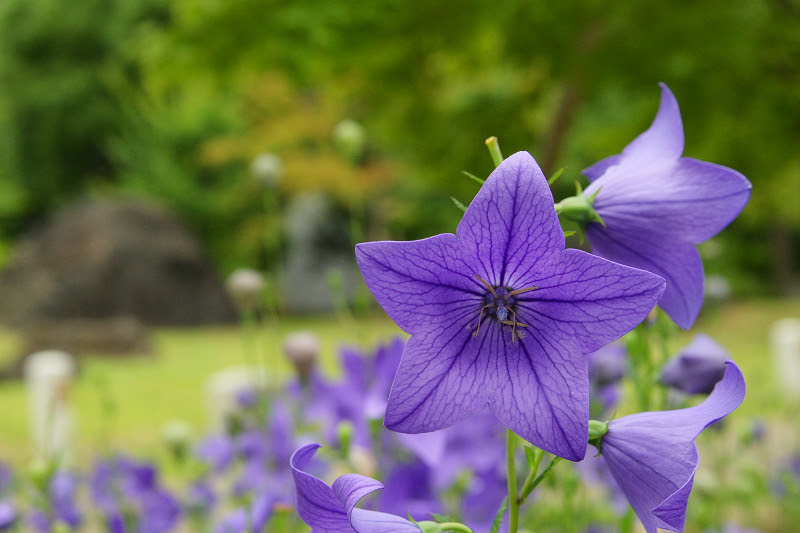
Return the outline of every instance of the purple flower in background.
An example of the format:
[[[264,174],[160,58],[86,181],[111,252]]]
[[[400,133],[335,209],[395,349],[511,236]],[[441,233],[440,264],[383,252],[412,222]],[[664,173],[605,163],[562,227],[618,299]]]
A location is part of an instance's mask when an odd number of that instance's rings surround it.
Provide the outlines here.
[[[545,177],[530,154],[521,151],[505,160],[488,178],[460,221],[456,234],[443,234],[419,241],[361,243],[356,248],[356,258],[367,285],[385,311],[411,338],[407,342],[388,402],[384,424],[390,429],[413,434],[445,428],[488,406],[505,425],[536,446],[571,460],[582,460],[586,448],[589,413],[587,355],[628,332],[647,315],[663,292],[664,281],[651,273],[618,265],[578,250],[564,248],[565,242]]]
[[[16,524],[17,516],[14,506],[9,502],[0,500],[0,531],[4,531],[12,528]]]
[[[729,355],[726,350],[706,334],[697,334],[691,343],[666,363],[662,371],[661,380],[664,384],[688,394],[707,394],[711,392],[716,384],[724,375]]]
[[[4,463],[0,462],[0,496],[2,496],[10,486],[12,478],[12,472]]]
[[[751,185],[743,175],[730,168],[682,156],[684,143],[682,123],[677,101],[666,85],[661,84],[662,96],[660,108],[652,125],[625,148],[621,154],[608,157],[583,171],[592,183],[582,194],[590,198],[596,195],[593,207],[604,223],[589,223],[585,233],[595,254],[620,263],[652,272],[663,277],[668,285],[659,304],[680,328],[688,329],[695,322],[703,301],[703,265],[695,245],[713,237],[738,216],[750,197]]]
[[[745,383],[741,372],[733,361],[728,361],[724,377],[701,405],[680,410],[638,413],[609,422],[607,433],[602,437],[601,446],[602,457],[648,533],[655,533],[658,527],[675,531],[683,531],[687,503],[699,459],[694,439],[709,425],[727,415],[739,406],[745,396]]]
[[[355,474],[346,474],[337,478],[332,488],[319,479],[304,471],[318,448],[319,444],[311,444],[298,449],[293,455],[290,462],[297,492],[297,511],[301,518],[309,525],[314,533],[350,533],[354,531],[358,533],[420,533],[420,528],[411,522],[395,515],[356,508],[356,503],[368,494],[384,487],[375,480]]]
[[[592,418],[604,418],[608,416],[618,401],[621,393],[619,383],[627,372],[627,351],[621,343],[612,343],[589,355],[589,367],[590,399],[591,403],[590,412]]]

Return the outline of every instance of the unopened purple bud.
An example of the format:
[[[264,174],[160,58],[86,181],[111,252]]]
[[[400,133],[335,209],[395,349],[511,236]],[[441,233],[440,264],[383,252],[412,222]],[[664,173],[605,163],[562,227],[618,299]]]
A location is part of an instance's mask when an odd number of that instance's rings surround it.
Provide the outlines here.
[[[320,350],[320,345],[318,337],[313,333],[306,331],[292,333],[287,336],[284,346],[284,350],[287,357],[294,365],[298,375],[302,381],[307,380],[319,356]]]
[[[696,336],[690,344],[679,353],[667,362],[662,371],[661,381],[666,385],[688,394],[709,394],[725,372],[725,363],[729,356],[725,349],[707,335],[701,334]]]

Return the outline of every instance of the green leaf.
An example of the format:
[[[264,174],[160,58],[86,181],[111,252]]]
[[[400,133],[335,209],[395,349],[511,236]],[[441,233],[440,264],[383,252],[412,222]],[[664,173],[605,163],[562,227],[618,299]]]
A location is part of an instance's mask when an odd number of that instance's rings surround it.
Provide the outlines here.
[[[450,198],[456,206],[458,208],[463,212],[466,212],[467,207],[461,202],[455,198],[451,196]]]
[[[500,507],[497,512],[491,527],[490,533],[498,533],[499,530],[502,523],[503,517],[507,509],[508,505],[508,497],[506,496],[503,500]]]
[[[467,171],[463,170],[462,169],[461,173],[471,179],[482,185],[486,182],[482,179]]]

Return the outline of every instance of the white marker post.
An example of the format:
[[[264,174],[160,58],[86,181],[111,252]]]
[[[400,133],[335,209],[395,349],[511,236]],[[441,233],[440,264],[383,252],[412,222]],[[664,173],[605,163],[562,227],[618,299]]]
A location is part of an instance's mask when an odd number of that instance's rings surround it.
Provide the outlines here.
[[[800,318],[787,318],[776,321],[772,326],[770,335],[773,354],[773,362],[777,380],[788,396],[795,400],[800,399]]]
[[[74,417],[69,402],[69,391],[76,372],[76,366],[74,358],[66,352],[54,350],[35,352],[27,357],[24,364],[24,374],[28,390],[33,442],[38,457],[48,460],[64,460],[69,452],[74,430]]]

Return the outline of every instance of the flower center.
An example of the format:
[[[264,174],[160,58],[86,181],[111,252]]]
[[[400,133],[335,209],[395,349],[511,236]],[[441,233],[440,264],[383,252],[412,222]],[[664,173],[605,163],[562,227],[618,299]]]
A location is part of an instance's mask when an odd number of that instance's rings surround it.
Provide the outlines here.
[[[473,332],[473,336],[477,337],[485,315],[496,320],[500,324],[510,329],[513,343],[523,338],[524,333],[520,328],[527,328],[528,326],[517,321],[516,312],[517,295],[526,292],[537,289],[537,287],[532,287],[514,290],[510,288],[502,286],[493,286],[481,278],[476,273],[476,278],[482,283],[487,290],[483,300],[479,314],[477,325]]]

